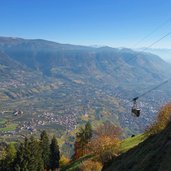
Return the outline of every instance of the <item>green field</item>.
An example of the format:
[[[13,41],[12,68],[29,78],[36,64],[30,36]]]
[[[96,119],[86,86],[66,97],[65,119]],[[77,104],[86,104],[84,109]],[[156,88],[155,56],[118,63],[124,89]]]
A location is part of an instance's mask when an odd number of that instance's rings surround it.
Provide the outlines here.
[[[2,128],[1,126],[0,131],[3,132],[8,131],[12,131],[16,129],[17,125],[18,124],[10,123],[6,125]]]
[[[6,120],[4,119],[0,119],[0,125],[1,125],[5,124]]]

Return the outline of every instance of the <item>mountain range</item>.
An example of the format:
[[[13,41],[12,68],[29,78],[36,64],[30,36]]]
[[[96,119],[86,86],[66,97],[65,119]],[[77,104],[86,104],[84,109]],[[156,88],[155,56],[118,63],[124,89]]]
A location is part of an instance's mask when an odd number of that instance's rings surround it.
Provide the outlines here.
[[[142,105],[144,109],[144,113],[140,119],[135,121],[131,116],[129,112],[131,105],[128,101],[134,96],[145,91],[167,79],[171,74],[171,65],[160,58],[160,57],[151,53],[147,53],[124,48],[120,49],[108,47],[99,47],[99,48],[66,44],[62,44],[45,40],[37,39],[30,40],[28,39],[5,37],[0,37],[0,83],[1,87],[0,92],[1,104],[3,111],[9,111],[6,115],[1,117],[6,120],[13,120],[18,126],[18,131],[28,132],[27,128],[30,127],[34,130],[43,129],[48,129],[54,132],[58,127],[58,133],[67,130],[73,130],[77,125],[89,120],[95,125],[102,122],[109,121],[115,123],[125,129],[126,134],[130,134],[142,131],[154,118],[159,103],[164,103],[171,92],[165,89],[157,93],[154,92],[145,98]],[[11,111],[15,111],[17,108],[25,112],[22,116],[15,118],[11,115]],[[158,98],[162,101],[154,101],[154,97]],[[149,110],[151,110],[152,115],[148,115]]]
[[[171,63],[171,49],[165,48],[149,48],[145,51],[158,55],[159,56],[167,62]]]
[[[117,82],[126,83],[141,81],[144,82],[160,80],[170,75],[169,71],[169,65],[157,56],[149,53],[137,52],[133,51],[129,49],[116,49],[108,47],[95,48],[89,47],[69,45],[65,44],[61,44],[43,40],[29,40],[14,38],[4,38],[0,37],[0,50],[6,54],[14,60],[27,67],[40,72],[47,76],[52,76],[58,78],[64,77],[70,79],[73,77],[78,78],[85,77],[81,80],[92,80],[92,78],[96,80],[103,80],[111,83],[112,84]]]

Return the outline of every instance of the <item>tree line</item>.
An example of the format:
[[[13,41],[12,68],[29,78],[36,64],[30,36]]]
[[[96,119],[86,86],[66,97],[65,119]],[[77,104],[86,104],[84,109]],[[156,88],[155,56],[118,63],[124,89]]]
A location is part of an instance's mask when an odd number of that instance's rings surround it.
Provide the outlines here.
[[[72,157],[72,160],[76,160],[82,157],[87,155],[92,156],[93,160],[89,160],[88,165],[86,165],[87,169],[89,167],[91,162],[93,167],[100,164],[102,165],[112,159],[112,157],[117,156],[120,152],[121,139],[122,131],[119,127],[114,125],[110,122],[106,122],[102,124],[94,130],[92,128],[91,123],[87,122],[84,127],[80,127],[79,131],[77,132],[75,141],[74,146],[74,153]]]
[[[40,139],[36,139],[33,135],[29,138],[25,138],[24,142],[22,142],[16,147],[15,148],[15,144],[9,144],[5,149],[1,155],[0,166],[0,170],[7,171],[36,171],[51,170],[53,171],[59,168],[60,153],[58,144],[57,140],[55,136],[50,141],[46,131],[43,131],[40,136]]]
[[[56,137],[55,136],[50,140],[48,136],[46,131],[44,131],[40,134],[40,138],[38,139],[33,136],[29,138],[25,138],[24,141],[18,144],[10,144],[3,150],[0,149],[1,154],[0,155],[0,170],[7,171],[48,171],[52,170],[53,171],[59,169],[63,165],[60,166],[61,159],[61,155]],[[84,156],[88,155],[93,157],[93,159],[88,160],[87,163],[84,163],[82,170],[86,170],[83,168],[86,167],[86,169],[93,170],[97,168],[101,169],[102,165],[107,161],[110,160],[114,156],[118,156],[121,142],[120,138],[122,130],[118,127],[109,122],[107,122],[94,129],[92,127],[91,123],[87,122],[85,125],[80,127],[76,134],[75,138],[74,147],[74,151],[72,157],[70,158],[70,162],[77,160]]]

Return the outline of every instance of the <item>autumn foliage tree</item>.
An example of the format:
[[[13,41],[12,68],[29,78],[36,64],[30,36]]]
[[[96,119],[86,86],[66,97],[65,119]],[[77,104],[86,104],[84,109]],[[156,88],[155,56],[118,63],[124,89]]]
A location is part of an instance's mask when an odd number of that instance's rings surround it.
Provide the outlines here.
[[[79,166],[78,170],[81,171],[101,171],[102,169],[102,164],[96,161],[90,160],[85,160],[87,161],[83,161]]]
[[[117,156],[120,150],[121,141],[120,138],[122,132],[120,128],[108,122],[106,123],[97,128],[93,137],[89,143],[88,145],[90,152],[91,153],[97,156],[97,160],[99,161],[103,164],[111,159],[113,156]]]
[[[116,138],[120,138],[122,133],[122,132],[121,128],[109,122],[106,122],[100,126],[95,130],[94,135],[99,137],[100,136],[106,136]]]
[[[14,145],[14,144],[11,143],[7,145],[6,148],[3,149],[3,151],[1,151],[0,156],[0,170],[7,171],[12,170],[13,168],[13,162],[16,156],[16,149]]]
[[[67,165],[70,161],[70,159],[63,155],[61,155],[60,159],[59,164],[61,168]]]
[[[159,112],[155,122],[147,128],[146,133],[147,135],[151,135],[159,132],[165,128],[171,119],[171,103],[170,103],[168,104],[167,104],[161,108]]]

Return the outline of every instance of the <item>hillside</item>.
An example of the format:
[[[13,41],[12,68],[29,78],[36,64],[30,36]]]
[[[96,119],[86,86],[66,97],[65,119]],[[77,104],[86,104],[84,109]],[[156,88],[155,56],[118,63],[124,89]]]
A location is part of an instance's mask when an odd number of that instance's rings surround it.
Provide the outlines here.
[[[33,70],[15,60],[11,58],[2,52],[0,52],[0,76],[1,74],[0,81],[0,96],[2,101],[6,99],[6,100],[9,99],[17,100],[19,98],[23,98],[31,96],[36,93],[40,92],[43,87],[50,86],[50,79],[43,77],[41,73],[35,70]]]
[[[12,132],[3,132],[1,135],[10,140],[16,137],[20,133],[28,134],[33,133],[38,134],[38,130],[45,129],[52,133],[57,133],[59,138],[64,134],[64,139],[69,138],[69,143],[64,146],[67,150],[73,143],[73,136],[69,133],[79,125],[84,124],[88,119],[93,125],[97,125],[103,122],[109,121],[123,128],[126,136],[142,132],[149,123],[153,121],[157,110],[159,106],[167,101],[171,93],[170,89],[161,89],[156,93],[155,91],[145,97],[141,103],[143,107],[142,114],[137,120],[131,116],[130,109],[132,104],[128,101],[133,97],[141,93],[156,85],[170,76],[170,65],[165,62],[159,57],[150,53],[138,52],[128,49],[119,49],[108,47],[103,47],[97,48],[64,44],[57,43],[38,39],[32,40],[17,38],[0,37],[0,51],[2,52],[0,56],[0,69],[1,75],[0,80],[1,88],[0,92],[2,116],[2,124],[9,120],[16,125],[12,131],[13,135],[8,136]],[[23,114],[16,117],[12,114],[16,110],[23,111]],[[0,125],[6,129],[5,124]],[[151,115],[148,115],[150,111]]]
[[[171,136],[171,123],[169,123],[167,127],[161,132],[157,134],[150,137],[140,144],[132,149],[116,158],[109,164],[103,168],[103,171],[129,171],[127,170],[134,171],[138,171],[136,170],[143,171],[148,171],[146,170],[153,171],[170,171],[171,169],[171,142],[170,144]]]
[[[0,68],[1,80],[7,79],[5,80],[11,79],[13,79],[17,80],[21,78],[19,78],[19,73],[21,77],[22,76],[24,75],[24,71],[26,70],[22,65],[18,63],[14,60],[9,57],[5,54],[1,52],[0,53]],[[18,76],[17,74],[18,72]]]
[[[107,47],[96,48],[80,46],[73,45],[61,44],[44,40],[28,40],[16,38],[10,38],[0,37],[0,50],[1,50],[13,59],[28,67],[41,72],[45,75],[55,77],[61,79],[68,80],[72,81],[76,79],[82,80],[84,82],[93,82],[98,83],[102,81],[109,85],[126,84],[139,81],[142,83],[159,81],[165,78],[170,75],[169,65],[157,56],[149,53],[136,52],[129,49],[118,49]]]
[[[146,138],[144,134],[139,134],[141,135],[138,135],[134,137],[130,137],[123,140],[121,144],[121,151],[122,153],[125,152],[139,144],[141,142],[145,140]],[[90,155],[86,155],[84,156],[79,159],[72,162],[71,162],[62,168],[61,171],[67,171],[65,170],[74,171],[78,169],[79,170],[80,165],[85,161],[93,158],[95,156]]]
[[[170,63],[171,63],[171,54],[170,56],[171,52],[171,49],[163,48],[158,49],[152,48],[150,49],[147,50],[147,51],[157,55],[159,56],[166,61]]]

